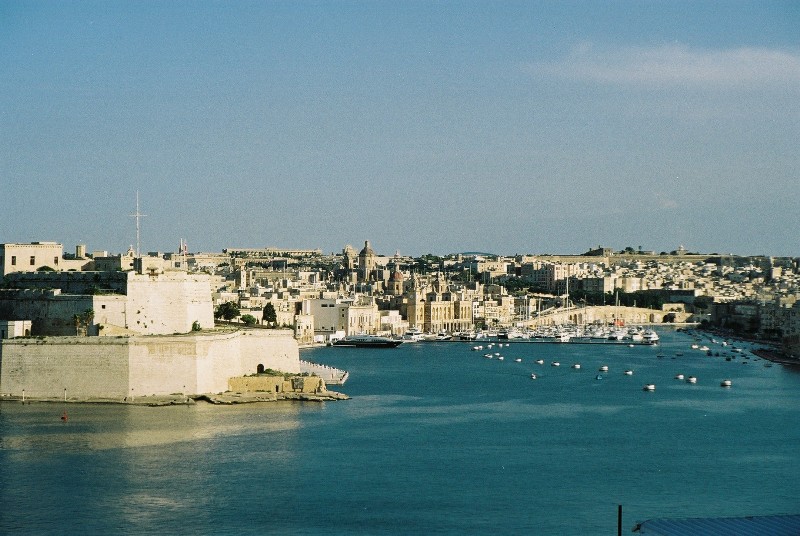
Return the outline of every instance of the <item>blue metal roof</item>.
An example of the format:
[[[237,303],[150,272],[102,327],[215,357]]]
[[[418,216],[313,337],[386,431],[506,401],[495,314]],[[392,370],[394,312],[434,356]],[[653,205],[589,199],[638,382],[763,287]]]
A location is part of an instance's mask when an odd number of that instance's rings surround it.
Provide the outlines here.
[[[690,536],[694,535],[713,536],[800,536],[800,514],[790,515],[758,516],[722,518],[659,519],[647,520],[634,527],[633,532],[655,536]]]

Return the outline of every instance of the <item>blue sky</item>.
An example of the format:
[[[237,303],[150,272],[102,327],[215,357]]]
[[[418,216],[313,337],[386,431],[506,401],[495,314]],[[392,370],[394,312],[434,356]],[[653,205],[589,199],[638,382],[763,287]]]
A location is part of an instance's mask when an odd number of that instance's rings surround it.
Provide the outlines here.
[[[369,240],[379,254],[411,254],[486,251],[501,253],[580,253],[598,245],[672,251],[682,244],[692,251],[800,256],[800,150],[800,3],[759,1],[333,2],[56,2],[0,1],[0,243],[51,240],[119,253],[135,242],[135,195],[140,192],[143,251],[173,251],[182,237],[193,251],[217,251],[227,247],[319,248],[328,253]]]

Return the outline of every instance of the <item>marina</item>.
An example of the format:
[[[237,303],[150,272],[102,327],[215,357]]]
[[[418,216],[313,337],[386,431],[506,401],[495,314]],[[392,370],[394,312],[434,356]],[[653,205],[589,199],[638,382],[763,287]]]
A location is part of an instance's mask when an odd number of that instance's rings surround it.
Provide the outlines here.
[[[627,327],[623,326],[596,325],[580,326],[572,324],[557,324],[528,329],[475,330],[452,333],[453,334],[439,332],[435,335],[423,332],[417,328],[412,328],[403,335],[402,342],[461,342],[466,341],[504,343],[560,343],[583,344],[613,344],[658,345],[660,338],[657,331],[653,326],[647,327],[636,325]]]

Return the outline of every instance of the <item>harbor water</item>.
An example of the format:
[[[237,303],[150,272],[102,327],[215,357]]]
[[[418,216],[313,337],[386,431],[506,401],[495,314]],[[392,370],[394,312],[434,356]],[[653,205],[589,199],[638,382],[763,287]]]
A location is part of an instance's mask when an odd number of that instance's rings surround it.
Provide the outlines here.
[[[623,533],[629,533],[636,522],[652,518],[762,515],[800,513],[800,369],[775,365],[704,338],[712,354],[689,347],[697,342],[686,334],[659,329],[660,346],[505,343],[488,348],[487,341],[406,343],[395,349],[319,348],[301,351],[301,358],[350,371],[349,381],[338,389],[353,399],[326,403],[288,402],[227,406],[197,405],[166,407],[0,402],[0,534],[445,534],[617,534],[617,505],[623,505]],[[697,377],[694,385],[674,376]]]

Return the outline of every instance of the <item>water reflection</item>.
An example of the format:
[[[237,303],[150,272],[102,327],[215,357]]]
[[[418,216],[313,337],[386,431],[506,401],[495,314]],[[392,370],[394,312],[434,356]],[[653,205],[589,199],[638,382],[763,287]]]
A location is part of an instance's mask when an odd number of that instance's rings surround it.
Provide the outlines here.
[[[298,456],[297,433],[302,404],[286,403],[224,407],[205,405],[157,408],[108,405],[70,405],[68,422],[60,421],[61,408],[50,404],[3,403],[0,407],[0,464],[17,470],[5,472],[0,482],[0,502],[8,512],[26,512],[27,517],[20,528],[34,532],[54,527],[51,509],[39,505],[57,505],[59,512],[69,512],[70,520],[87,532],[106,533],[154,533],[183,533],[201,530],[213,523],[208,516],[218,517],[227,507],[223,504],[242,494],[240,488],[254,487],[252,468],[262,475],[264,465],[277,474],[290,474]],[[11,521],[0,516],[0,534],[12,529]]]

